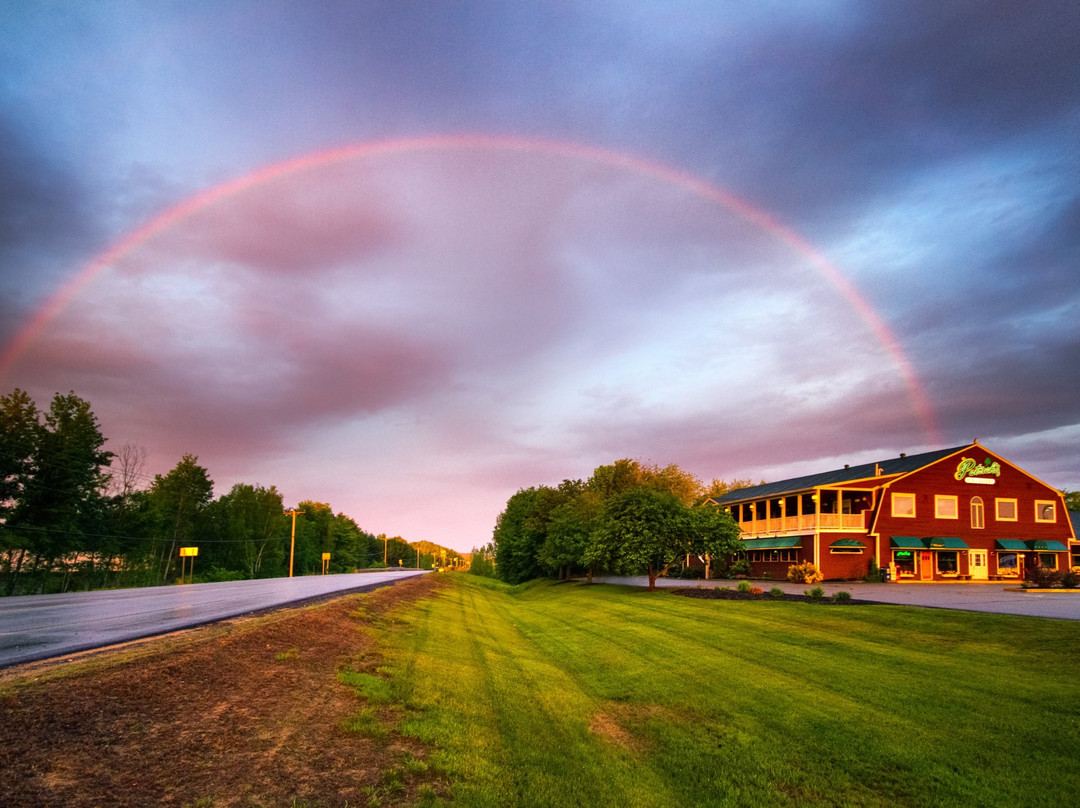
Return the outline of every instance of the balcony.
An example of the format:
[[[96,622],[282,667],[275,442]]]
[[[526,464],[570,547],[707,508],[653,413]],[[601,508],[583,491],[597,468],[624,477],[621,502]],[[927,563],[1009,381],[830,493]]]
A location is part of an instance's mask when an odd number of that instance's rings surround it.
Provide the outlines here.
[[[743,532],[743,538],[803,534],[817,530],[863,532],[867,530],[867,516],[871,511],[863,511],[855,514],[846,514],[828,513],[762,518],[737,522]]]

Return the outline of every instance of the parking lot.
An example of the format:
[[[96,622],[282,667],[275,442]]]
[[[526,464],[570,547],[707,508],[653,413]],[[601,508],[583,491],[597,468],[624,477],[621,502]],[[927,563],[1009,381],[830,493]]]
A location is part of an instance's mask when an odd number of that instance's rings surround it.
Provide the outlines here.
[[[854,599],[900,605],[965,610],[1061,619],[1080,620],[1080,589],[1064,592],[1015,591],[1016,585],[998,582],[983,584],[866,583],[858,581],[820,583],[827,598],[840,591],[849,592]],[[687,580],[660,578],[656,584],[661,587],[737,587],[739,580]],[[778,587],[789,593],[801,594],[813,586],[782,581],[750,581],[752,585],[766,590]],[[594,578],[596,582],[641,586],[648,586],[648,580],[646,576],[626,577],[603,576]]]

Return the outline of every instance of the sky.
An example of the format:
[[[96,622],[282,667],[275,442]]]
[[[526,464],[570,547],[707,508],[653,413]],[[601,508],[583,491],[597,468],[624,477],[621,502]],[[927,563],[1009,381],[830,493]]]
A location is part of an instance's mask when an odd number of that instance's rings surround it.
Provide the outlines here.
[[[236,482],[278,486],[288,507],[306,499],[329,503],[368,530],[467,550],[486,543],[508,498],[520,488],[588,477],[596,466],[624,458],[680,467],[701,478],[771,480],[978,441],[1049,484],[1080,489],[1080,7],[1074,2],[819,2],[624,0],[505,2],[65,1],[0,1],[0,393],[24,388],[44,409],[57,391],[88,399],[114,452],[127,443],[147,450],[147,479],[194,454],[222,495]]]

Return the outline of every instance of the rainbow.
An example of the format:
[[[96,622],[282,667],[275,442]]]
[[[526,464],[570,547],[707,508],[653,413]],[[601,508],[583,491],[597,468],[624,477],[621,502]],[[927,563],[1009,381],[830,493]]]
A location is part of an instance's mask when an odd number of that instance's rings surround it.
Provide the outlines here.
[[[828,258],[811,243],[766,212],[712,184],[673,167],[606,149],[564,141],[493,135],[442,135],[366,142],[315,152],[275,163],[234,180],[209,188],[175,205],[132,232],[93,259],[42,306],[0,355],[0,379],[4,378],[24,350],[69,303],[104,270],[129,253],[195,213],[252,188],[314,168],[355,159],[434,150],[494,150],[568,156],[627,171],[674,185],[735,213],[801,255],[845,299],[888,354],[898,370],[927,437],[934,446],[942,443],[934,414],[915,372],[898,341],[874,308]]]

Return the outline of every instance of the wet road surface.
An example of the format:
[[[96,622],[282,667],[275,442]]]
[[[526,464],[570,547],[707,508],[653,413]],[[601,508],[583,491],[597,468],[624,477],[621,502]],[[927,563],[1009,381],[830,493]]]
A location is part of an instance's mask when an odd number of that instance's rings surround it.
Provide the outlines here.
[[[423,572],[406,569],[364,573],[270,579],[47,595],[0,598],[0,667],[49,658],[170,632],[240,615],[336,594],[377,588]]]

